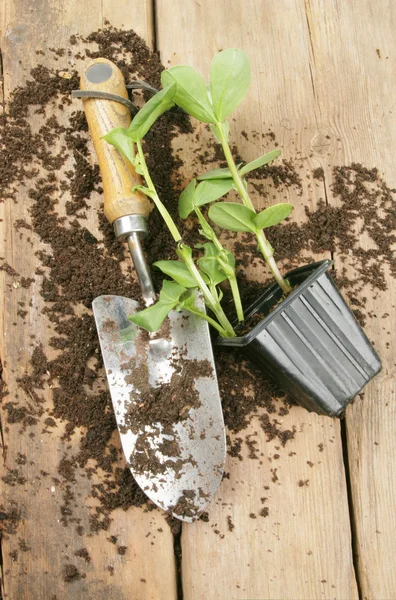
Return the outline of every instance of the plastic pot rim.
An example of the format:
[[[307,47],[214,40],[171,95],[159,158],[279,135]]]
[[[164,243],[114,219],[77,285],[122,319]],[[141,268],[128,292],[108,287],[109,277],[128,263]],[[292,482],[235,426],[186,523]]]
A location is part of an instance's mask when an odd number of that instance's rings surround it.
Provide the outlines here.
[[[298,272],[299,270],[313,268],[312,272],[283,300],[279,302],[278,306],[247,333],[243,336],[230,338],[218,336],[216,339],[216,345],[223,346],[234,346],[240,348],[246,346],[264,329],[269,325],[272,320],[290,304],[308,287],[334,264],[334,261],[327,259],[314,263],[310,263],[294,269],[286,273],[285,278],[287,278]],[[268,287],[265,290],[257,300],[249,306],[247,313],[247,319],[255,312],[255,308],[261,304],[264,296],[267,296],[281,288],[275,281]]]

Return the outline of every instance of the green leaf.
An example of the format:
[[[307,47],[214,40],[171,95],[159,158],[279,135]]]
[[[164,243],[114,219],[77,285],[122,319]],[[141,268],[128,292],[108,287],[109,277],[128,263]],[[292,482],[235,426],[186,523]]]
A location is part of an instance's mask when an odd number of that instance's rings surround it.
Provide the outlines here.
[[[177,303],[173,304],[163,303],[159,301],[157,303],[147,308],[128,317],[130,321],[150,332],[158,331],[171,310],[175,307]]]
[[[174,105],[174,103],[172,99],[176,91],[176,84],[173,82],[156,94],[141,108],[132,121],[128,130],[128,135],[135,141],[141,140],[146,134],[157,119],[160,116]]]
[[[152,264],[164,273],[172,278],[176,282],[180,285],[186,288],[197,288],[197,283],[194,277],[190,273],[187,267],[183,261],[175,260],[161,260]]]
[[[230,191],[234,186],[233,179],[229,178],[227,179],[222,179],[204,180],[196,186],[196,179],[193,179],[183,191],[180,196],[178,204],[179,214],[182,219],[186,219],[194,209],[195,207],[199,207],[218,199]]]
[[[208,242],[208,243],[198,245],[204,249],[204,256],[197,261],[201,270],[208,276],[213,284],[217,285],[226,279],[227,279],[227,276],[219,264],[219,257],[221,253],[213,243]],[[223,255],[226,263],[227,263],[233,267],[235,266],[235,258],[232,253],[226,250],[226,256]]]
[[[144,170],[140,163],[136,165],[135,169],[136,173],[141,175],[144,176]]]
[[[224,167],[226,168],[217,168],[198,176],[197,179],[199,181],[203,181],[209,179],[227,179],[232,177],[232,175],[228,167]],[[239,163],[237,164],[237,168],[239,171],[243,163]]]
[[[193,179],[183,191],[179,196],[178,205],[179,216],[183,219],[186,219],[194,209],[194,199],[196,184],[196,179]]]
[[[226,256],[226,260],[229,265],[234,268],[235,267],[236,261],[234,254],[226,249],[225,250]],[[223,259],[223,257],[220,253],[219,257],[222,261]]]
[[[155,195],[155,191],[151,190],[152,189],[146,187],[142,185],[135,185],[137,186],[133,186],[132,190],[131,190],[133,194],[135,191],[139,191],[141,192],[147,196],[151,198],[154,198],[156,194]]]
[[[186,288],[184,286],[180,285],[176,282],[172,281],[164,280],[163,283],[159,298],[161,302],[167,302],[169,303],[174,302],[178,303],[180,296],[186,292]]]
[[[121,127],[117,127],[102,137],[103,139],[110,144],[116,147],[126,158],[132,162],[135,160],[135,156],[134,143],[132,139],[128,135],[127,130]]]
[[[228,193],[234,186],[234,182],[232,178],[227,179],[221,179],[205,180],[199,183],[195,191],[194,204],[199,207],[216,200]]]
[[[250,82],[250,63],[248,57],[242,50],[231,48],[218,53],[214,58],[211,64],[210,73],[210,86],[212,101],[217,119],[223,121],[236,109],[245,96],[248,90]]]
[[[196,289],[188,289],[183,295],[180,299],[180,301],[178,307],[180,309],[186,309],[194,307],[195,303],[196,295]]]
[[[216,285],[226,280],[227,278],[226,274],[220,269],[216,259],[207,259],[201,258],[198,262],[201,269],[206,273],[213,284]]]
[[[274,160],[281,154],[281,150],[274,150],[266,154],[245,165],[240,169],[240,173],[242,176],[249,172],[250,172]]]
[[[256,214],[254,211],[240,204],[223,202],[211,206],[208,214],[210,219],[219,226],[235,232],[256,232],[256,227],[254,221]]]
[[[203,237],[209,240],[211,240],[213,237],[209,232],[208,230],[201,228],[199,229],[198,230],[199,234]]]
[[[162,72],[161,77],[161,82],[164,87],[176,82],[176,92],[172,100],[187,112],[200,121],[215,124],[216,118],[213,109],[209,99],[205,82],[201,75],[194,69],[189,66],[176,66]]]
[[[187,290],[182,286],[177,283],[165,280],[157,303],[137,313],[128,317],[128,319],[137,325],[151,332],[158,331],[169,312],[179,304],[180,299]]]
[[[195,207],[196,216],[197,216],[199,223],[201,227],[198,232],[204,237],[209,240],[213,240],[215,236],[215,234],[212,228],[200,210],[199,207]]]
[[[288,203],[280,203],[269,207],[257,214],[254,220],[255,225],[259,229],[267,228],[278,224],[287,217],[289,216],[293,209],[293,205]]]
[[[199,181],[203,181],[209,179],[213,180],[214,179],[227,179],[232,177],[230,170],[227,168],[217,168],[198,176],[197,179]]]

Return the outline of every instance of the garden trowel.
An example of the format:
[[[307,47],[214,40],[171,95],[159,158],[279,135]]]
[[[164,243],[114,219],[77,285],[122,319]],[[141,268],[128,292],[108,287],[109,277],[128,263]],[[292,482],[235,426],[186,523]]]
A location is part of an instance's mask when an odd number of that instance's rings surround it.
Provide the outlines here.
[[[96,298],[92,304],[114,410],[126,460],[136,481],[152,501],[181,520],[192,522],[206,509],[216,491],[223,476],[225,457],[225,430],[210,337],[207,323],[188,313],[172,311],[160,332],[149,334],[128,320],[128,316],[142,308],[137,300],[108,295]],[[132,188],[141,182],[132,165],[116,148],[101,138],[115,127],[128,128],[131,118],[127,91],[121,71],[109,60],[100,58],[88,63],[81,77],[81,88],[85,112],[101,172],[104,192],[104,214],[113,226],[117,240],[127,243],[141,287],[144,304],[148,306],[157,300],[140,241],[147,235],[147,219],[151,206],[147,197]],[[195,301],[203,309],[199,298]]]

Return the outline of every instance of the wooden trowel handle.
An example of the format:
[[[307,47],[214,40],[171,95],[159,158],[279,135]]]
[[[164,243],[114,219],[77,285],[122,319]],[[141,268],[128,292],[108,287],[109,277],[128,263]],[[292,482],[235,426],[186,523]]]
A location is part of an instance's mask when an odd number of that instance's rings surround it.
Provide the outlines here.
[[[132,193],[132,189],[135,185],[142,184],[140,178],[129,161],[113,146],[100,138],[116,127],[128,128],[131,118],[129,108],[118,102],[105,99],[88,99],[83,99],[85,113],[96,152],[102,178],[104,194],[104,214],[110,223],[123,216],[136,215],[148,216],[151,208],[149,200],[144,194],[137,192]],[[81,76],[80,85],[82,90],[106,92],[128,98],[123,75],[116,65],[104,58],[98,58],[87,64]]]

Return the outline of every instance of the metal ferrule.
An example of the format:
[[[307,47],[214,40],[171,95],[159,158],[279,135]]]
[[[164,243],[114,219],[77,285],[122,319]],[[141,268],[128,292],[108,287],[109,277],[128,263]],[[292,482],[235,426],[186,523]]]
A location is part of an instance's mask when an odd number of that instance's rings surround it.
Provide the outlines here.
[[[139,233],[140,237],[143,238],[147,237],[148,231],[146,217],[142,215],[127,215],[117,219],[113,222],[113,226],[116,236],[119,241],[126,241],[132,233]]]

